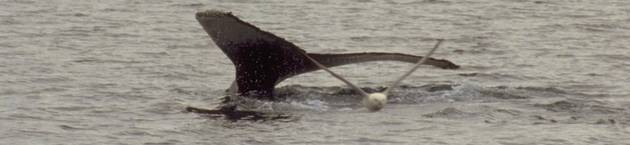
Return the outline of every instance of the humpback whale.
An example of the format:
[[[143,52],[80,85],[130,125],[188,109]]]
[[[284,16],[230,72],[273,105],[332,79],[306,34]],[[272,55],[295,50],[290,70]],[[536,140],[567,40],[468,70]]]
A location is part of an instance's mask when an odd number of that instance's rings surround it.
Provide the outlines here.
[[[208,10],[196,13],[196,19],[200,24],[212,40],[231,61],[234,65],[236,72],[236,78],[228,90],[228,93],[265,100],[276,100],[273,96],[275,86],[287,78],[309,72],[321,69],[301,54],[304,53],[316,60],[326,67],[332,67],[350,64],[372,61],[398,61],[410,63],[416,63],[423,57],[408,54],[396,53],[373,52],[355,53],[332,54],[309,53],[292,43],[267,31],[264,31],[259,28],[240,19],[229,12],[213,10]],[[459,66],[447,60],[442,59],[428,58],[424,64],[430,65],[444,69],[457,69]]]

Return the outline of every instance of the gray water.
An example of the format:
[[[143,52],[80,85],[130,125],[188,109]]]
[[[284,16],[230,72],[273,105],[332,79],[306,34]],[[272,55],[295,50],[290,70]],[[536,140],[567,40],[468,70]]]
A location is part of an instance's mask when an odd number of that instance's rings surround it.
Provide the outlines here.
[[[187,144],[630,144],[630,70],[630,2],[623,0],[388,0],[316,0],[310,1],[278,0],[261,1],[243,0],[171,1],[91,0],[0,0],[0,144],[144,144],[148,145]],[[234,67],[225,55],[217,48],[194,18],[194,12],[208,9],[232,11],[236,16],[261,28],[285,38],[309,52],[334,53],[377,51],[424,55],[439,37],[447,39],[433,57],[449,59],[463,67],[457,70],[444,70],[424,66],[403,82],[404,87],[395,89],[388,104],[382,111],[371,113],[357,105],[357,96],[349,92],[342,83],[322,71],[297,76],[280,84],[278,92],[292,99],[271,104],[271,110],[291,114],[295,118],[285,121],[245,121],[231,122],[183,112],[184,106],[213,107],[234,78]],[[379,88],[401,75],[412,65],[396,62],[371,62],[332,69],[363,87]]]

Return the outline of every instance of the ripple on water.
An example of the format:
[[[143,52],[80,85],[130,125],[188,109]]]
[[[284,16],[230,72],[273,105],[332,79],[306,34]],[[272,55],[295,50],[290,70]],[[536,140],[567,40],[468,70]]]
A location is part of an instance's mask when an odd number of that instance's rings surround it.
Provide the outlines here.
[[[601,101],[593,100],[566,99],[568,100],[562,100],[551,103],[545,104],[535,104],[534,106],[546,109],[546,110],[554,112],[562,112],[579,113],[608,114],[612,114],[619,113],[625,111],[625,109],[610,106],[609,107],[610,103],[605,103]]]

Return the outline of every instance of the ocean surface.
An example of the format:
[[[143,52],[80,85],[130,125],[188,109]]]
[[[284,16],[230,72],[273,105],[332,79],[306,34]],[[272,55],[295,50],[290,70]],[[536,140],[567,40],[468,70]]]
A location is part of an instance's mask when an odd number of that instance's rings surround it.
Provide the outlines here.
[[[480,145],[581,144],[630,144],[630,16],[630,1],[624,0],[316,0],[197,0],[185,1],[163,0],[0,0],[0,144],[10,145],[141,144],[147,145],[294,144],[462,144]],[[424,55],[439,38],[447,39],[432,57],[448,59],[462,67],[456,70],[445,70],[428,66],[422,67],[403,82],[402,87],[394,89],[387,106],[379,112],[369,112],[360,106],[358,96],[339,81],[322,71],[296,76],[280,84],[276,92],[290,99],[280,102],[266,102],[258,108],[292,115],[291,120],[231,121],[184,112],[184,107],[191,106],[211,108],[217,105],[234,78],[234,67],[196,21],[194,13],[210,9],[230,11],[241,19],[293,42],[308,52],[325,53],[378,52],[392,52]],[[380,89],[411,68],[412,64],[396,62],[371,62],[332,68],[338,73],[362,87]]]

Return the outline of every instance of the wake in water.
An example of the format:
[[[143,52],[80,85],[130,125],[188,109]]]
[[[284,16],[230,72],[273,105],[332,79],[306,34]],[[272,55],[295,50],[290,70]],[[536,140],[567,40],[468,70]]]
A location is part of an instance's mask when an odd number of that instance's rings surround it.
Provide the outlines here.
[[[421,114],[425,117],[452,119],[478,119],[488,123],[503,123],[515,120],[522,120],[518,123],[531,123],[535,124],[556,123],[630,124],[630,118],[627,109],[622,106],[615,106],[604,100],[591,99],[596,96],[578,93],[574,93],[551,87],[508,87],[504,86],[490,87],[485,87],[475,84],[463,83],[461,84],[432,84],[420,86],[412,86],[404,85],[392,92],[387,103],[391,106],[400,105],[419,105],[419,109],[427,106],[426,110],[440,110],[433,112]],[[329,112],[346,111],[369,112],[359,104],[363,97],[358,95],[353,89],[344,87],[317,87],[297,85],[290,85],[277,88],[276,96],[283,99],[278,101],[266,101],[241,97],[232,97],[242,110],[261,113],[237,119],[248,120],[273,120],[292,121],[298,119],[301,114],[312,112]],[[362,89],[368,93],[384,91],[386,87],[370,87]],[[442,104],[449,107],[438,108]]]

